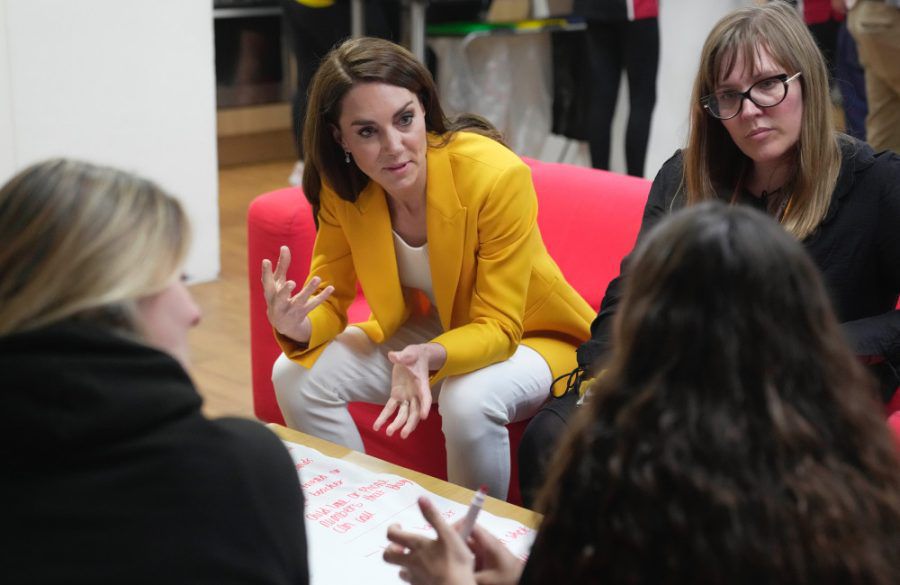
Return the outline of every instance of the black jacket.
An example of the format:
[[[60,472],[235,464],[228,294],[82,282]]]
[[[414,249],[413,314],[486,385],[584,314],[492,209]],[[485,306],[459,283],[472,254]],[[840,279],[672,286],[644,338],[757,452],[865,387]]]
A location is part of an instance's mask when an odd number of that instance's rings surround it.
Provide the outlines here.
[[[900,156],[887,151],[876,154],[867,144],[842,135],[841,139],[842,159],[841,170],[828,212],[817,230],[803,241],[803,245],[821,271],[836,313],[853,348],[870,362],[879,362],[872,366],[882,384],[883,396],[887,400],[900,383],[900,311],[895,310],[900,292]],[[652,184],[638,237],[638,241],[667,214],[684,206],[683,193],[679,191],[683,172],[682,154],[678,152],[662,166]],[[596,365],[609,348],[612,316],[618,306],[622,289],[622,277],[631,256],[623,260],[619,276],[610,282],[598,313],[591,327],[592,337],[578,349],[578,364],[587,370]],[[765,202],[753,197],[744,197],[743,202],[763,207]],[[722,192],[723,199],[728,200],[732,194]]]
[[[184,369],[166,354],[94,326],[73,322],[0,338],[0,382],[3,419],[0,428],[0,463],[3,469],[0,484],[0,572],[4,583],[209,583],[308,584],[302,492],[289,455],[277,437],[258,423],[237,419],[208,420],[200,412],[201,400]]]

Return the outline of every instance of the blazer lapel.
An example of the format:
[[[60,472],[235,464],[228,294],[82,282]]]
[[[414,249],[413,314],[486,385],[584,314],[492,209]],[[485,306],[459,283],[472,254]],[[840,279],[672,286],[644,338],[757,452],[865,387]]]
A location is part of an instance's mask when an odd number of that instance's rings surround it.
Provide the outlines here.
[[[444,331],[451,328],[453,305],[459,280],[465,242],[466,208],[462,206],[456,190],[447,148],[436,148],[430,147],[428,151],[427,168],[427,192],[426,225],[430,259],[432,285],[439,315]]]
[[[389,335],[399,327],[406,317],[406,309],[400,285],[388,206],[385,192],[376,182],[370,181],[361,193],[355,205],[351,205],[346,217],[345,232],[353,254],[355,268],[368,304],[385,334]]]

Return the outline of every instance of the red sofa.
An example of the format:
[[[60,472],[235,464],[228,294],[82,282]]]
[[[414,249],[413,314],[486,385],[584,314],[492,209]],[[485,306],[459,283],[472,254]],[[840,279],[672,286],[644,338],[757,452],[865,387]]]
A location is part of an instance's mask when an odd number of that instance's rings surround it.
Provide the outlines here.
[[[539,202],[538,222],[547,248],[570,283],[596,310],[610,280],[618,274],[620,260],[633,248],[650,184],[648,180],[570,165],[526,160],[532,169],[533,179]],[[251,203],[248,213],[248,248],[253,394],[255,414],[261,421],[283,423],[271,382],[271,368],[280,351],[266,317],[266,308],[260,281],[261,260],[265,258],[276,259],[280,245],[290,246],[293,258],[288,277],[300,282],[304,281],[315,236],[315,230],[309,206],[299,188],[288,188],[262,194]],[[409,439],[389,438],[370,429],[382,406],[352,402],[350,410],[360,429],[367,453],[402,466],[446,479],[446,456],[439,415],[435,406],[427,420],[420,425]],[[510,424],[510,441],[513,466],[509,497],[512,502],[519,502],[515,451],[525,423]],[[359,292],[348,314],[350,323],[368,318],[368,308]]]

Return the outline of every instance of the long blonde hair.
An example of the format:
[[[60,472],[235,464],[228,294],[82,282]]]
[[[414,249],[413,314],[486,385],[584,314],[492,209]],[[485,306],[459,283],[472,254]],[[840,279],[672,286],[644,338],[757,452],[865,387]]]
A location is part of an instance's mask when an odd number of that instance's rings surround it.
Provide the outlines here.
[[[709,35],[702,50],[700,65],[693,88],[688,145],[684,152],[684,186],[688,205],[716,197],[717,189],[736,189],[751,160],[737,148],[721,121],[711,118],[704,110],[699,99],[715,91],[718,80],[730,74],[738,59],[754,67],[760,50],[764,47],[788,73],[803,72],[798,80],[803,90],[803,109],[800,136],[794,152],[795,174],[783,188],[791,203],[780,220],[784,228],[800,240],[810,235],[822,221],[828,209],[840,169],[840,150],[830,102],[827,70],[820,50],[794,8],[779,0],[768,4],[737,9],[720,20]]]
[[[55,159],[36,164],[18,173],[0,191],[0,336],[38,328],[74,316],[107,321],[112,319],[126,330],[137,332],[134,301],[164,289],[179,272],[189,245],[189,223],[181,204],[152,182],[125,172],[73,160]]]

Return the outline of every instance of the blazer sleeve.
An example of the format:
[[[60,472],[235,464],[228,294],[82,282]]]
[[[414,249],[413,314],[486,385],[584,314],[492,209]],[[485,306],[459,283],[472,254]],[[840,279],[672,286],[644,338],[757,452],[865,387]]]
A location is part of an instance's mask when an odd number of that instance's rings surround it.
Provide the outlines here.
[[[869,364],[881,383],[883,398],[888,402],[900,384],[900,311],[895,309],[882,314],[843,323],[842,327],[855,352]],[[879,198],[875,231],[879,267],[894,303],[900,293],[900,227],[900,156],[891,153],[884,163],[883,170],[878,182],[886,186]]]
[[[333,192],[323,189],[318,217],[319,225],[312,253],[310,268],[306,283],[316,275],[322,280],[317,289],[317,293],[329,285],[334,286],[334,291],[330,297],[309,314],[311,325],[311,338],[307,344],[301,344],[277,332],[276,338],[286,356],[292,359],[300,357],[329,341],[343,331],[347,324],[347,310],[355,298],[357,277],[353,263],[350,247],[340,222],[340,202]]]
[[[539,252],[540,236],[537,226],[537,199],[531,178],[530,170],[525,164],[517,164],[501,171],[476,209],[478,242],[474,287],[468,312],[469,320],[467,324],[449,330],[432,340],[447,349],[447,362],[431,379],[435,381],[446,376],[466,373],[509,358],[516,350],[522,338],[525,307],[532,267],[532,258]]]

